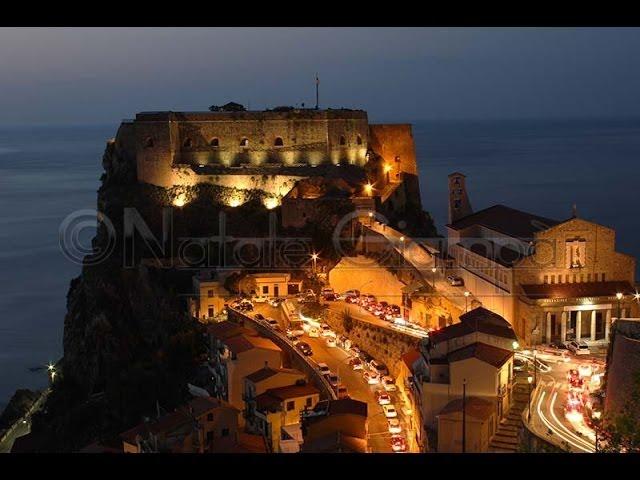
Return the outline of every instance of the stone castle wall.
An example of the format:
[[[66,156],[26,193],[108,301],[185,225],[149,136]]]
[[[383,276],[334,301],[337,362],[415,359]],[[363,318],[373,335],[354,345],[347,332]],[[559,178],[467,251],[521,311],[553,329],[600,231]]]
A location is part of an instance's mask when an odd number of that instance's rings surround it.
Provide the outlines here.
[[[383,362],[388,368],[391,375],[395,377],[399,375],[402,355],[411,349],[418,348],[420,340],[416,337],[397,331],[381,327],[353,318],[353,328],[349,333],[344,329],[342,312],[328,310],[327,321],[331,328],[339,334],[347,337],[361,349],[365,351],[379,361]]]

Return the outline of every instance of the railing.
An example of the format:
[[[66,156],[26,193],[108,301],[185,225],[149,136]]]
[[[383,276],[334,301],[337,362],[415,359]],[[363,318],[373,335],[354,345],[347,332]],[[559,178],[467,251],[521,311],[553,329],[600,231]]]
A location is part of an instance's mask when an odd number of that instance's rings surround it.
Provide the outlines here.
[[[247,322],[252,325],[252,328],[273,341],[280,347],[288,351],[291,355],[299,360],[301,364],[305,366],[308,373],[316,378],[316,385],[320,387],[326,397],[334,400],[337,399],[337,394],[326,378],[320,372],[315,362],[314,362],[297,349],[286,336],[286,335],[262,324],[244,313],[229,307],[229,312],[233,314],[229,316],[231,321],[234,321],[233,317],[239,318],[243,323]]]

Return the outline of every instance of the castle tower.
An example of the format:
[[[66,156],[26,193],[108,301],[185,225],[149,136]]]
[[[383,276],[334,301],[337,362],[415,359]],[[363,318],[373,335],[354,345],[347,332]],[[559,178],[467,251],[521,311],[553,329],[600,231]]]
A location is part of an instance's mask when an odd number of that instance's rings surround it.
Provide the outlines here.
[[[450,224],[464,217],[473,213],[466,189],[466,177],[463,173],[455,172],[448,175],[449,193],[449,216],[448,220]]]

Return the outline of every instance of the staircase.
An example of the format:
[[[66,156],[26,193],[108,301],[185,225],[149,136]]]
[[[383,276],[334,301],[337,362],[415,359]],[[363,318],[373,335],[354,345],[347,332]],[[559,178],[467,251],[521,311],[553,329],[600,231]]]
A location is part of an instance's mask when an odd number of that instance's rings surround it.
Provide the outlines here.
[[[506,417],[499,423],[497,431],[493,438],[491,439],[488,452],[497,453],[513,453],[518,450],[519,442],[519,432],[522,427],[522,412],[527,407],[529,399],[529,386],[525,383],[517,382],[513,388],[513,403]]]

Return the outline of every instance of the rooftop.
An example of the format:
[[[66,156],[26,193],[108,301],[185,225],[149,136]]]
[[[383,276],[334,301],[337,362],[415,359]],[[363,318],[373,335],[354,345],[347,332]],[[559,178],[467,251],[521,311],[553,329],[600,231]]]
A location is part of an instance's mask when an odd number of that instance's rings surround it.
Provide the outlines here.
[[[350,118],[367,119],[367,112],[363,110],[337,109],[323,109],[319,110],[308,108],[303,109],[296,108],[286,111],[269,110],[237,111],[197,111],[185,112],[163,111],[151,111],[136,113],[135,122],[148,121],[224,121],[249,120],[280,120],[307,119],[311,120],[318,119],[322,120],[331,119],[345,119]]]
[[[261,394],[256,397],[256,405],[258,410],[262,411],[267,409],[272,410],[276,409],[286,400],[320,394],[319,390],[310,384],[305,384],[303,385],[292,385],[270,389]]]
[[[460,337],[476,332],[484,333],[517,341],[517,337],[510,324],[501,316],[482,307],[478,307],[460,316],[460,322],[443,328],[429,334],[429,342],[434,345],[441,342]]]
[[[268,350],[281,351],[279,347],[269,339],[257,336],[241,334],[236,336],[231,337],[225,340],[225,344],[229,350],[236,354],[251,350],[255,348]]]
[[[270,378],[275,375],[279,373],[302,374],[299,370],[294,369],[282,368],[273,368],[266,366],[246,376],[245,378],[253,383],[257,383],[266,379]]]
[[[491,229],[503,234],[523,240],[529,240],[533,238],[535,233],[545,230],[560,223],[559,221],[517,210],[503,205],[496,205],[464,217],[448,225],[451,229],[460,230],[465,229],[474,225],[480,225]]]
[[[451,363],[471,358],[476,358],[479,360],[498,368],[502,367],[513,355],[512,351],[507,350],[479,342],[477,342],[463,348],[453,351],[446,356],[450,364]]]

